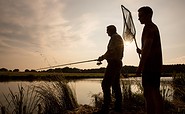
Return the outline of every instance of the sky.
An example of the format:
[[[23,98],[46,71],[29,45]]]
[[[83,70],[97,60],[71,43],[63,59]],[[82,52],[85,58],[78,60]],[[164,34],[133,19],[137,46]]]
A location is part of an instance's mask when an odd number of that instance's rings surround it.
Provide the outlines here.
[[[123,27],[123,19],[120,6],[123,5],[131,11],[136,30],[136,40],[139,47],[141,47],[141,35],[143,26],[138,20],[138,9],[143,6],[150,6],[153,10],[153,21],[158,27],[160,31],[163,55],[163,64],[185,64],[185,31],[184,33],[185,19],[185,1],[183,0],[0,0],[0,68],[6,68],[10,70],[17,69],[17,68],[23,71],[26,69],[35,69],[74,62],[95,59],[105,53],[109,39],[110,39],[106,33],[106,26],[112,24],[116,26],[118,34],[122,35]],[[124,65],[129,65],[138,66],[139,58],[136,52],[136,47],[134,42],[132,42],[125,46],[124,57],[123,61]],[[107,63],[104,60],[102,66],[97,66],[95,62],[72,65],[67,67],[86,69],[106,67]]]

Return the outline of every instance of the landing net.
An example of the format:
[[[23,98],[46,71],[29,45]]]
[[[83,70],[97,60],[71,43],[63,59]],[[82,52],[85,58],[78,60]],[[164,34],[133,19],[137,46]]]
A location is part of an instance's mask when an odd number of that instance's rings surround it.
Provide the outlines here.
[[[123,32],[122,36],[124,40],[128,43],[131,43],[135,37],[136,32],[132,17],[131,13],[127,8],[122,5],[121,6],[121,7],[123,15]],[[137,44],[136,45],[137,47]]]

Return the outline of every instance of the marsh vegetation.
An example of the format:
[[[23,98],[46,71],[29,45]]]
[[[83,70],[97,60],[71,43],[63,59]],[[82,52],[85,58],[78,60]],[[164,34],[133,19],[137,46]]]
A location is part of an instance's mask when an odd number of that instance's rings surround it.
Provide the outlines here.
[[[102,93],[100,92],[91,94],[92,98],[92,105],[80,104],[76,101],[78,100],[75,93],[76,90],[68,86],[66,79],[55,76],[55,80],[45,81],[39,85],[33,85],[26,87],[21,86],[23,85],[17,85],[18,91],[14,92],[13,90],[9,89],[9,94],[7,95],[4,94],[4,98],[6,102],[0,102],[1,109],[1,113],[5,113],[26,114],[36,113],[49,114],[90,114],[94,111],[101,107],[102,101]],[[161,88],[161,94],[163,94],[165,114],[181,114],[185,113],[185,91],[184,87],[185,83],[185,73],[174,73],[172,77],[172,81],[168,82],[169,81],[163,81]],[[121,81],[122,84],[123,106],[124,113],[129,114],[144,114],[144,108],[145,104],[144,103],[143,92],[141,82],[133,78],[127,78]],[[137,90],[136,88],[133,92],[133,86],[137,86]],[[172,90],[166,85],[170,84]],[[111,100],[114,102],[114,99]]]

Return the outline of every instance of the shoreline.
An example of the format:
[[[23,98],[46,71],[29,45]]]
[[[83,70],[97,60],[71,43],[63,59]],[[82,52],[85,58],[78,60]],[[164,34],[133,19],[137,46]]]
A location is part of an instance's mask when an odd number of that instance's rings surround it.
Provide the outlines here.
[[[57,81],[59,79],[71,80],[75,79],[79,79],[96,78],[103,78],[104,74],[105,73],[55,73],[39,72],[0,72],[0,82],[18,81]],[[122,78],[131,78],[136,77],[135,74],[129,74],[122,76],[120,77]],[[162,74],[162,77],[172,77],[172,74]]]

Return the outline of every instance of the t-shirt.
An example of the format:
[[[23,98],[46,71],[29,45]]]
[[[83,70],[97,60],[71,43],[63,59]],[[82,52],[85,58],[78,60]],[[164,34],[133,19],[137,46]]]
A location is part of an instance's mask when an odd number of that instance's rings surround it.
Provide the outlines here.
[[[109,41],[107,48],[107,50],[105,54],[102,56],[107,60],[121,60],[123,57],[124,46],[122,37],[118,34],[117,33],[112,35],[110,40]]]

